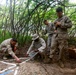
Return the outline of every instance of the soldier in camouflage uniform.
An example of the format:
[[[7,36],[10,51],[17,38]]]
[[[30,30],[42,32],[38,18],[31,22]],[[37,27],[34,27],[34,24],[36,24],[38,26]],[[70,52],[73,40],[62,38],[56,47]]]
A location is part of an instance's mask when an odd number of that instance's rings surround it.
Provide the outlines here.
[[[0,53],[1,51],[4,55],[3,59],[7,59],[7,56],[10,55],[14,58],[15,58],[18,63],[20,63],[21,62],[19,58],[15,55],[15,52],[17,49],[18,44],[16,39],[10,38],[8,39],[3,41],[0,45]]]
[[[47,45],[47,53],[49,54],[51,46],[51,41],[54,31],[54,27],[53,23],[50,23],[46,20],[44,20],[44,24],[46,25],[45,34],[47,33],[48,34]]]
[[[68,29],[72,27],[72,23],[70,19],[66,16],[63,15],[63,12],[61,7],[58,7],[56,10],[58,18],[54,23],[55,25],[56,30],[56,34],[53,35],[51,46],[50,54],[50,58],[53,58],[53,56],[57,48],[59,49],[59,61],[63,61],[64,57],[64,53],[65,51],[68,47],[68,41],[67,41],[69,38],[68,33]]]
[[[46,47],[46,45],[45,41],[41,38],[40,38],[38,34],[34,34],[32,37],[32,41],[33,40],[31,45],[28,50],[26,56],[29,56],[30,52],[33,51],[37,52],[42,55],[44,55],[44,51]],[[33,49],[34,47],[34,51]]]

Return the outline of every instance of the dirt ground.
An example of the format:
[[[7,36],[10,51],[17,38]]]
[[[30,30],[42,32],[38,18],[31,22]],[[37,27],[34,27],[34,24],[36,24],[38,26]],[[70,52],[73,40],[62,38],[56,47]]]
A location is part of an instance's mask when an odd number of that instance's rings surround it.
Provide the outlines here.
[[[68,60],[64,63],[65,65],[64,69],[63,67],[62,69],[58,64],[58,63],[44,64],[44,63],[40,61],[30,60],[32,61],[25,62],[26,58],[21,57],[24,59],[22,59],[22,63],[19,64],[20,65],[12,69],[14,70],[14,71],[8,74],[5,75],[14,75],[15,72],[17,67],[18,67],[20,68],[16,71],[18,71],[16,75],[76,75],[76,60],[71,58],[72,59]],[[0,63],[0,70],[2,70],[10,66],[8,65],[7,65]],[[12,60],[14,59],[8,59],[10,60],[6,60],[3,62],[10,62],[8,63],[18,64],[16,63]]]
[[[66,68],[60,68],[56,63],[52,64],[45,64],[38,62],[26,62],[22,64],[21,64],[17,75],[76,75],[76,69],[74,67],[73,69],[65,67]]]
[[[64,62],[65,67],[63,68],[62,68],[57,64],[59,63],[54,62],[56,63],[46,64],[42,63],[44,62],[38,61],[34,61],[34,60],[27,62],[23,62],[26,60],[25,56],[26,50],[27,52],[28,47],[24,46],[25,47],[20,48],[18,52],[17,53],[18,57],[20,57],[22,61],[22,63],[18,64],[20,65],[14,68],[13,69],[14,71],[7,74],[5,75],[76,75],[76,59],[69,57],[71,58],[67,59],[65,63]],[[0,63],[0,71],[5,69],[6,68],[10,66],[8,65],[7,65]],[[9,59],[4,61],[5,62],[9,62],[10,63],[17,64],[14,59]],[[17,74],[14,74],[16,70],[17,67],[18,67],[20,68],[16,71],[18,71]],[[3,61],[1,55],[0,57],[0,61]]]
[[[10,67],[10,65],[4,64],[0,62],[0,71],[1,71],[9,67]]]
[[[7,74],[5,75],[14,75],[15,72],[17,67],[18,67],[20,68],[16,71],[18,71],[16,75],[76,75],[76,62],[75,64],[76,60],[75,62],[72,58],[72,62],[68,62],[68,60],[65,64],[65,66],[66,67],[62,68],[56,63],[49,64],[45,64],[42,62],[34,61],[34,60],[26,62],[25,61],[24,59],[23,62],[19,64],[20,65],[12,69],[14,70],[14,71]],[[8,67],[10,67],[4,64],[0,63],[1,65],[0,66],[1,71],[2,70]],[[13,64],[17,64],[18,63],[12,62]],[[11,59],[7,61],[8,62],[10,62]]]

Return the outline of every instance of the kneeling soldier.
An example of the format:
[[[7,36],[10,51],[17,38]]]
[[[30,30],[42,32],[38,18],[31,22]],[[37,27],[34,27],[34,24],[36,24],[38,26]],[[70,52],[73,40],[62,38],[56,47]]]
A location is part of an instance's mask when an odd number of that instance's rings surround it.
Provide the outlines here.
[[[32,40],[33,40],[31,45],[27,52],[26,56],[30,56],[29,55],[33,48],[36,49],[34,51],[39,53],[40,55],[44,55],[44,49],[46,48],[46,44],[44,40],[43,39],[38,36],[40,35],[35,34],[32,36]]]
[[[15,58],[18,63],[20,63],[21,62],[19,58],[15,55],[15,52],[17,49],[18,44],[16,39],[12,38],[5,40],[0,44],[0,52],[4,53],[4,55],[3,59],[7,59],[6,55],[7,56],[10,55],[14,58]]]

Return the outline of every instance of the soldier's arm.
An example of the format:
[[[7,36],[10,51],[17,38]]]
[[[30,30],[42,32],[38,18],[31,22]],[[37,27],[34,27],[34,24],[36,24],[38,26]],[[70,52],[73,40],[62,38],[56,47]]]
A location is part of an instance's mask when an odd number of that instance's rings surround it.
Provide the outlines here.
[[[56,27],[53,22],[52,25],[53,31],[52,32],[53,34],[56,33],[57,28]]]
[[[44,32],[44,34],[47,34],[47,29],[45,29]]]
[[[40,40],[42,46],[39,48],[37,49],[41,52],[43,52],[43,51],[46,47],[46,43],[45,42],[41,37]]]
[[[47,34],[47,30],[45,30],[45,34]]]
[[[70,19],[67,17],[65,17],[64,20],[61,21],[61,28],[71,28],[72,27],[72,23]]]
[[[14,58],[15,58],[18,63],[20,63],[21,62],[19,58],[18,58],[12,50],[11,46],[9,45],[7,45],[8,54],[9,54]]]
[[[12,50],[11,46],[9,45],[7,45],[8,53],[9,54],[12,56],[15,56],[15,54]]]
[[[53,23],[55,32],[57,29],[57,27],[55,25],[57,21],[56,19]]]
[[[28,55],[32,49],[34,45],[34,41],[33,41],[27,52]]]

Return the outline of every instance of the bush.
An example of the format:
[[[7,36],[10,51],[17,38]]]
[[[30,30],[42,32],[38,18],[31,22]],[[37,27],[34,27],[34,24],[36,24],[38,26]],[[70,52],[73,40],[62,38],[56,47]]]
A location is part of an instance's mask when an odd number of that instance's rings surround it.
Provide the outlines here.
[[[10,32],[5,31],[1,31],[0,29],[0,43],[6,39],[11,38]]]
[[[29,36],[25,35],[27,36],[22,37],[24,36],[20,36],[18,39],[18,43],[21,45],[25,44],[26,42],[27,44],[31,42],[32,40],[31,36]]]
[[[31,36],[25,35],[26,36],[19,35],[19,37],[17,38],[19,45],[23,45],[23,44],[31,42]],[[12,38],[12,36],[10,32],[6,31],[4,31],[0,30],[0,43],[6,39]],[[15,35],[14,37],[16,37]]]
[[[70,37],[69,41],[68,39],[69,45],[75,45],[76,47],[76,38],[74,37]]]

